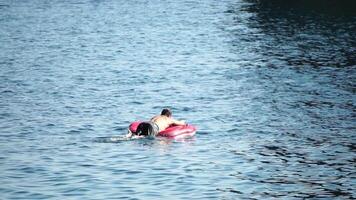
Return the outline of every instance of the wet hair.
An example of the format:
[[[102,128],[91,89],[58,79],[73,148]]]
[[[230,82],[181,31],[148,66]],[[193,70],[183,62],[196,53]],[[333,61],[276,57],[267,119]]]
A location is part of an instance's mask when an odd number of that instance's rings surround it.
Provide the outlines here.
[[[155,131],[151,123],[145,122],[143,122],[139,124],[136,130],[136,131],[135,135],[142,136],[155,136]]]
[[[172,116],[172,112],[168,109],[166,108],[162,110],[161,115],[166,115],[164,116],[171,117]]]

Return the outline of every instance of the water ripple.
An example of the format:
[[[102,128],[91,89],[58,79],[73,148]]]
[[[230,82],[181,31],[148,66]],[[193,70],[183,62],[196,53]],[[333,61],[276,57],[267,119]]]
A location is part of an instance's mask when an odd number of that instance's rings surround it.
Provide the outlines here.
[[[354,3],[348,0],[323,2],[317,0],[298,4],[282,1],[231,0],[221,1],[126,1],[122,2],[81,0],[68,2],[61,0],[50,2],[41,0],[37,2],[4,0],[0,5],[0,178],[0,199],[230,199],[355,199],[355,96],[356,64]],[[135,120],[146,120],[158,113],[164,107],[171,107],[175,116],[199,127],[195,137],[182,140],[174,140],[165,138],[130,140],[124,137],[128,124]]]

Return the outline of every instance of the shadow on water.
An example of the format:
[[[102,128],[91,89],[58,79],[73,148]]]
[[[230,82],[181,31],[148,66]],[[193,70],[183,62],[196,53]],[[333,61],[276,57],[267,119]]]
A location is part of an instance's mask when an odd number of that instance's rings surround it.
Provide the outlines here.
[[[232,8],[226,12],[235,14],[235,23],[240,23],[247,20],[248,27],[255,31],[249,33],[251,37],[260,42],[259,49],[253,49],[265,56],[276,58],[283,62],[279,64],[288,64],[297,67],[311,66],[312,67],[348,67],[356,65],[356,42],[354,38],[356,37],[356,23],[356,2],[351,0],[336,1],[334,0],[329,1],[315,0],[310,1],[304,0],[299,1],[265,0],[246,0],[247,4],[242,7]],[[251,14],[246,17],[240,17],[241,10]],[[235,34],[241,34],[241,30],[236,30]],[[275,64],[270,64],[271,67],[276,67]]]
[[[249,72],[242,73],[235,69],[230,69],[226,77],[235,81],[237,86],[243,84],[242,77],[248,77],[251,83],[260,89],[260,95],[256,92],[248,95],[254,96],[249,103],[268,107],[269,112],[258,113],[258,105],[251,111],[254,115],[267,117],[267,121],[258,124],[263,129],[271,130],[269,134],[263,135],[262,140],[253,135],[254,142],[245,141],[248,151],[236,148],[230,152],[249,166],[253,166],[257,170],[250,172],[237,171],[229,175],[238,180],[261,186],[259,190],[247,190],[243,192],[238,188],[217,189],[222,192],[236,193],[241,198],[254,198],[258,199],[269,198],[340,198],[351,199],[355,198],[354,185],[350,178],[354,173],[355,133],[354,135],[355,107],[354,102],[356,71],[356,1],[338,1],[306,0],[294,1],[272,0],[247,0],[231,6],[225,13],[233,19],[224,29],[230,37],[229,43],[232,53],[244,56],[239,66],[244,69],[250,68]]]
[[[318,13],[327,15],[348,16],[355,16],[356,6],[356,2],[352,0],[296,0],[292,1],[276,0],[247,0],[245,1],[250,2],[257,6],[261,8],[261,13],[266,12],[272,12],[276,14],[278,13],[282,15],[281,18],[286,16],[283,16],[284,13],[294,10],[297,14],[308,15],[312,13]]]

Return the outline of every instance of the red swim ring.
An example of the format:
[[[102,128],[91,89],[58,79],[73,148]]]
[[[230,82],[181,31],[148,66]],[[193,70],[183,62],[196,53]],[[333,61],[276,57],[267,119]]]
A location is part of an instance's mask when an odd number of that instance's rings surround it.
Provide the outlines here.
[[[159,136],[178,139],[179,138],[192,137],[196,132],[196,127],[192,125],[188,125],[188,124],[186,125],[174,125],[169,127],[164,130],[159,132],[158,136]],[[129,130],[133,133],[135,133],[139,124],[142,122],[140,121],[136,121],[132,123],[131,123],[129,127]]]

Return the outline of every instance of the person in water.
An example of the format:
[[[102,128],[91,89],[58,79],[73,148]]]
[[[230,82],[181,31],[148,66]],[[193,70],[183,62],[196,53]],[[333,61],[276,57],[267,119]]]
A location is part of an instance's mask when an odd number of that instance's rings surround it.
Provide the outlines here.
[[[161,111],[161,114],[156,116],[152,117],[150,121],[142,122],[138,125],[136,132],[137,133],[129,133],[130,137],[134,135],[141,136],[156,136],[160,131],[164,130],[170,126],[173,125],[186,125],[185,121],[183,121],[177,120],[172,117],[172,112],[168,109],[166,108]]]

